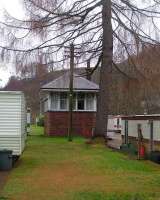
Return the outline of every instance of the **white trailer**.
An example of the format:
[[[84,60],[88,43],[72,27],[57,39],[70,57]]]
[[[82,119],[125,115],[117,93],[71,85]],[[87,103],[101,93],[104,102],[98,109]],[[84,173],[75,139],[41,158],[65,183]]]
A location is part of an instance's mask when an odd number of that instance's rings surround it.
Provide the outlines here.
[[[23,151],[25,146],[26,134],[26,115],[25,100],[24,95],[22,92],[16,91],[0,91],[0,150],[10,150],[13,152],[13,156],[18,157],[22,154]]]
[[[121,117],[123,116],[119,115],[114,115],[116,116],[112,115],[109,115],[108,118],[108,123],[107,132],[121,132],[122,126]]]
[[[110,115],[109,117],[108,115],[108,120],[107,135],[106,134],[107,140],[107,145],[112,148],[116,149],[120,149],[120,147],[122,144],[121,130],[122,126],[121,117],[123,116],[119,115],[114,116]]]

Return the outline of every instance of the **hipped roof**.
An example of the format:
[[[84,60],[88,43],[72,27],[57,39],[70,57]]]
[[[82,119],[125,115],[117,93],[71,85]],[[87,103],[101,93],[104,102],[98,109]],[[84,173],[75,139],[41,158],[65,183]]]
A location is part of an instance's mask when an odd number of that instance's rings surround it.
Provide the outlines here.
[[[67,91],[69,90],[70,76],[69,72],[58,78],[42,86],[41,89],[44,90],[63,91]],[[73,77],[73,89],[77,91],[93,91],[98,92],[99,88],[99,86],[95,83],[86,79],[86,78],[81,77],[80,75],[74,74]]]

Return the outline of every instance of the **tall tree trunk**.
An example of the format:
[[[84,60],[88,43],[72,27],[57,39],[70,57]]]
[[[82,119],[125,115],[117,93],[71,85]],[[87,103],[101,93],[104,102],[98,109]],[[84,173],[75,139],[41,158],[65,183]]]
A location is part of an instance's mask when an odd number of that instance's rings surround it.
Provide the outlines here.
[[[113,54],[113,36],[111,18],[111,0],[102,0],[103,7],[102,8],[102,17],[103,37],[103,50],[102,55],[103,53],[102,60],[102,65],[100,71],[100,89],[98,99],[98,106],[96,120],[96,124],[95,135],[98,136],[104,136],[104,135],[107,131],[107,124],[109,111],[110,99],[110,95],[111,73]]]

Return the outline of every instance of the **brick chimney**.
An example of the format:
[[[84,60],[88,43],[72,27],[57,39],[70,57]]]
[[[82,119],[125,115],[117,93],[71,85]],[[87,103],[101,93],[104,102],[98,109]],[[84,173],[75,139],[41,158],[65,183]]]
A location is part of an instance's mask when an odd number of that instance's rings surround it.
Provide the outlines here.
[[[86,75],[87,80],[91,81],[91,70],[90,63],[90,59],[88,59],[87,62]]]

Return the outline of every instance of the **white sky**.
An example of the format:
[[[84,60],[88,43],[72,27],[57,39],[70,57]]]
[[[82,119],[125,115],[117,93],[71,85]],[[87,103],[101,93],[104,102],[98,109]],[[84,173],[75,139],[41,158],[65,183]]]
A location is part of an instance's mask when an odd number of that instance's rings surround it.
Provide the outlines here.
[[[0,19],[2,22],[3,18],[3,9],[6,9],[9,14],[14,17],[19,19],[23,18],[24,14],[21,2],[21,0],[0,0]],[[2,63],[0,63],[0,87],[5,85],[7,82],[10,76],[14,74],[14,70],[11,63],[5,65]],[[140,0],[136,0],[134,1],[138,3],[138,5],[143,5],[144,7],[145,3],[145,0]],[[142,4],[141,3],[141,1],[144,3]],[[152,3],[152,0],[151,1]],[[159,22],[159,19],[158,20]]]
[[[17,18],[22,18],[23,14],[23,10],[21,4],[20,5],[20,0],[0,0],[0,20],[3,20],[3,16],[2,18],[3,13],[3,9],[6,9],[9,14]],[[14,74],[13,68],[12,67],[12,63],[7,64],[5,65],[2,63],[0,63],[0,87],[4,86],[7,82],[10,76]]]

